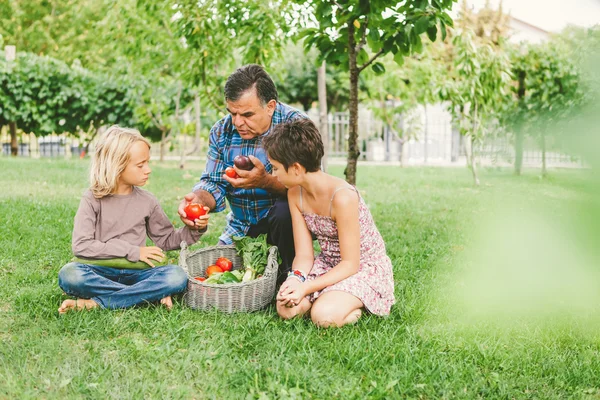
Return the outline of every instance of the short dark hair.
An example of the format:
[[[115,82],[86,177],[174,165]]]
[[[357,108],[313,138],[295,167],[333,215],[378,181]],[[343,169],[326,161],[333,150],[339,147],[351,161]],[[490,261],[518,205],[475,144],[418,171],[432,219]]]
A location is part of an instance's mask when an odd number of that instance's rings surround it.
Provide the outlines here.
[[[262,145],[270,158],[279,162],[283,165],[286,171],[293,164],[297,162],[305,168],[307,172],[314,172],[320,170],[321,160],[324,154],[324,148],[320,132],[315,125],[310,119],[300,118],[291,121],[275,125],[270,133],[262,138]]]
[[[246,91],[254,87],[261,102],[264,106],[271,100],[278,101],[278,95],[277,90],[273,81],[267,72],[260,65],[254,64],[247,64],[235,70],[228,78],[225,84],[225,88],[224,92],[226,101],[237,101],[242,95]]]

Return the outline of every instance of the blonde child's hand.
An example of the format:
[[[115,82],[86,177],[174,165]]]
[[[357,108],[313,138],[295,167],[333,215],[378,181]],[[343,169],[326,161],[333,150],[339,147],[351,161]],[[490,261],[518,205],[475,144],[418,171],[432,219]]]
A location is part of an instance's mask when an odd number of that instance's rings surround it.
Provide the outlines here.
[[[178,213],[181,219],[184,224],[191,228],[195,228],[195,222],[187,218],[185,211],[185,207],[189,204],[193,202],[199,203],[199,199],[197,197],[194,193],[189,193],[184,196],[178,208]]]
[[[160,261],[164,260],[165,256],[163,252],[159,247],[153,246],[147,247],[140,247],[140,261],[144,262],[153,268],[155,267],[151,260]]]
[[[202,206],[206,212],[206,214],[199,217],[195,220],[194,221],[194,228],[198,229],[199,230],[204,230],[208,226],[209,218],[209,214],[210,208],[206,206]]]

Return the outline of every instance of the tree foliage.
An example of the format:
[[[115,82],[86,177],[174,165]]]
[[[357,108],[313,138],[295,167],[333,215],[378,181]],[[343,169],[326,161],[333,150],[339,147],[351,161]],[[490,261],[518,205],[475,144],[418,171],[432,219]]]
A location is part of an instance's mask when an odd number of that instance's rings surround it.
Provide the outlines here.
[[[402,64],[405,56],[422,50],[423,45],[421,35],[426,33],[430,40],[435,40],[440,29],[442,38],[446,36],[446,26],[452,26],[452,20],[446,12],[452,7],[453,0],[411,0],[399,2],[358,0],[339,1],[311,0],[297,3],[306,8],[313,20],[309,23],[305,21],[301,35],[304,39],[306,48],[316,47],[320,53],[320,58],[349,72],[349,110],[350,116],[347,166],[345,172],[347,182],[355,184],[357,160],[360,153],[358,145],[358,90],[359,74],[369,66],[376,73],[385,73],[384,63],[375,60],[388,53],[394,54],[395,63]]]
[[[77,66],[69,67],[64,62],[45,56],[38,56],[26,53],[19,53],[15,61],[7,61],[0,56],[0,126],[12,122],[25,131],[41,135],[64,132],[77,132],[81,129],[86,129],[91,125],[98,127],[102,124],[113,124],[134,125],[134,90],[128,81],[98,73],[94,73]]]
[[[273,75],[281,100],[287,103],[300,103],[306,112],[311,108],[312,103],[318,101],[317,72],[318,51],[313,49],[305,53],[300,43],[288,43],[282,52],[281,62],[273,64]],[[349,100],[348,77],[348,72],[327,64],[326,69],[327,103],[329,111],[343,111],[347,109]],[[369,88],[364,79],[360,79],[359,88],[366,92]]]
[[[460,133],[465,136],[467,145],[467,156],[473,175],[475,184],[479,186],[479,180],[476,169],[475,154],[473,150],[473,144],[481,141],[489,129],[499,117],[498,112],[508,100],[508,92],[511,79],[509,58],[505,52],[496,50],[489,44],[479,44],[473,40],[474,34],[471,30],[457,32],[453,40],[454,56],[453,68],[448,75],[446,95],[444,99],[450,103],[450,110],[455,120],[459,122]]]
[[[186,80],[199,88],[215,109],[224,109],[222,90],[225,81],[234,68],[240,64],[255,63],[263,65],[268,69],[272,62],[280,56],[289,30],[289,3],[284,0],[268,2],[250,2],[241,0],[227,1],[206,1],[184,0],[177,3],[175,9],[177,13],[174,21],[175,35],[185,42],[188,66],[185,74]]]
[[[520,173],[522,161],[522,141],[525,134],[533,136],[539,140],[542,151],[542,175],[546,174],[545,152],[546,152],[549,128],[570,117],[583,102],[586,92],[580,83],[580,71],[577,65],[569,53],[568,47],[555,40],[544,43],[527,45],[523,44],[511,52],[513,75],[516,81],[513,87],[514,99],[505,110],[504,121],[515,130],[517,143],[515,166],[516,174]]]

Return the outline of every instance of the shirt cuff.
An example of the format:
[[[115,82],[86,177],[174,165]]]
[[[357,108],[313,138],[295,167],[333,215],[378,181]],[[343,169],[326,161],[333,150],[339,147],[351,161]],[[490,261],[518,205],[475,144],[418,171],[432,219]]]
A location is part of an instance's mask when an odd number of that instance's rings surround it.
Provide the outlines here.
[[[192,188],[194,192],[198,190],[203,190],[210,193],[214,197],[216,204],[215,208],[212,212],[220,212],[225,210],[225,196],[223,192],[219,186],[213,182],[205,181],[201,181]]]
[[[140,261],[140,247],[134,246],[132,246],[127,253],[126,258],[128,260],[132,262],[136,262]]]
[[[191,228],[187,227],[190,232],[192,239],[193,237],[194,243],[198,241],[203,234],[207,232],[207,227],[204,228],[199,230],[193,229],[189,229]]]

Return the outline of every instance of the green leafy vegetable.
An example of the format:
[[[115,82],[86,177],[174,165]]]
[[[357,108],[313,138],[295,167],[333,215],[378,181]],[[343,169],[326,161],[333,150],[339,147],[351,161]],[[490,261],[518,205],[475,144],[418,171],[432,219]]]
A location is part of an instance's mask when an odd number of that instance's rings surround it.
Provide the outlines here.
[[[237,252],[241,257],[245,271],[242,280],[244,282],[256,279],[257,276],[264,274],[265,268],[268,262],[268,251],[270,246],[267,243],[266,238],[266,234],[262,234],[255,238],[247,237],[233,237],[234,242]]]

